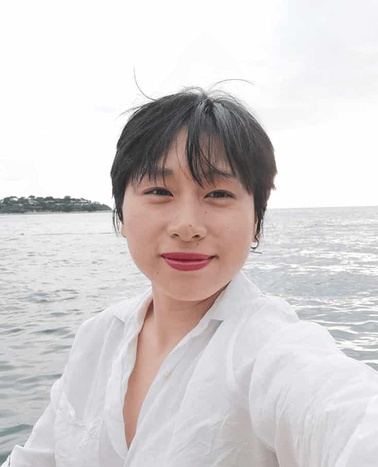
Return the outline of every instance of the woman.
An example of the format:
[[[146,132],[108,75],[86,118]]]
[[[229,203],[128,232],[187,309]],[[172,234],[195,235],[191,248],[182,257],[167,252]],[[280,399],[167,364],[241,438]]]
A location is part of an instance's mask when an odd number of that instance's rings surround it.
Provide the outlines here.
[[[115,204],[114,223],[126,239],[133,260],[151,282],[151,287],[142,294],[112,307],[84,323],[78,330],[64,374],[52,387],[50,403],[24,447],[16,446],[5,464],[10,466],[173,467],[213,466],[222,467],[349,467],[378,465],[378,374],[369,367],[347,357],[338,349],[329,333],[317,324],[300,321],[290,306],[281,299],[265,296],[241,271],[251,247],[255,248],[260,237],[264,215],[276,172],[273,149],[268,136],[246,108],[228,95],[210,95],[199,89],[191,89],[147,103],[134,112],[121,134],[111,172]]]

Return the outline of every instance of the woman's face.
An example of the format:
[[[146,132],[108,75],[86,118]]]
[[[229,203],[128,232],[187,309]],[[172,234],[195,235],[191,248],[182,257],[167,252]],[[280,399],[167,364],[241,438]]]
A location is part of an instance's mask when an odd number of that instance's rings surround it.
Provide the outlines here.
[[[165,185],[162,176],[150,181],[147,175],[137,187],[130,184],[126,188],[122,210],[123,214],[122,234],[127,240],[130,253],[137,266],[150,280],[154,289],[174,300],[183,301],[197,301],[206,299],[225,287],[244,264],[249,253],[250,245],[255,239],[256,221],[253,196],[248,193],[237,178],[215,178],[214,184],[205,184],[202,189],[192,178],[186,163],[185,149],[186,133],[182,130],[168,153],[165,165]],[[169,258],[169,253],[189,253],[205,255],[210,257],[207,261],[201,262],[179,261]],[[225,162],[219,162],[218,166],[222,171],[232,172]]]

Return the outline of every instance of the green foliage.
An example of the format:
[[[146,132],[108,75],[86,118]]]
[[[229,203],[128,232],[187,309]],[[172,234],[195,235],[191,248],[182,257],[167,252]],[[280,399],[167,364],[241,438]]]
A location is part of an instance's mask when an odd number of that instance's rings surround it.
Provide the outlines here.
[[[14,213],[21,214],[19,213],[58,212],[82,212],[105,211],[111,210],[111,208],[106,205],[101,204],[97,202],[92,202],[82,198],[78,199],[67,196],[63,198],[55,198],[51,196],[45,197],[36,197],[31,194],[28,198],[22,197],[10,196],[0,200],[0,213],[7,214]]]

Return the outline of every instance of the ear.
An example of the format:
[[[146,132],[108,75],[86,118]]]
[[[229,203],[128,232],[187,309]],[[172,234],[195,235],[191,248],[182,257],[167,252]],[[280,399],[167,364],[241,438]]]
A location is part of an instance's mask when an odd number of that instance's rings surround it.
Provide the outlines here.
[[[124,239],[128,238],[126,236],[126,227],[124,222],[122,222],[121,227],[121,234]]]

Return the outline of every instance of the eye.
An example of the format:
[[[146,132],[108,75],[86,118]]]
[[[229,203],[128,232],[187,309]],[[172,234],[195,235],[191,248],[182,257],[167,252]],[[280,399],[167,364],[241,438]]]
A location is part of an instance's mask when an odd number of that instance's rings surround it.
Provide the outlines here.
[[[208,197],[217,198],[222,198],[220,199],[227,198],[233,198],[233,196],[231,193],[224,191],[222,191],[218,190],[220,191],[215,191],[210,193],[207,195]]]
[[[149,195],[166,196],[166,195],[171,196],[171,194],[168,190],[161,188],[155,188],[153,189],[148,191],[144,194]]]

